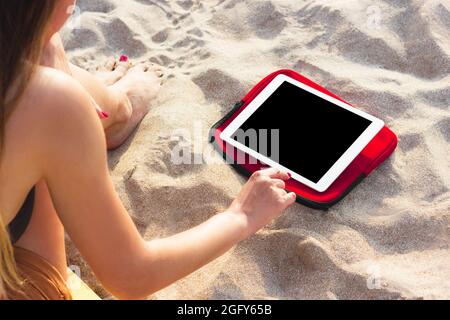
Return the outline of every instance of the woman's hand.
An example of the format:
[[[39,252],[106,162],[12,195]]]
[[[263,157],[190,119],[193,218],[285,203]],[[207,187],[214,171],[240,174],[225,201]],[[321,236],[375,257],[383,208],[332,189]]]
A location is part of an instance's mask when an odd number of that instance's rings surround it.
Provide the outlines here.
[[[275,168],[270,168],[255,172],[244,186],[228,210],[228,211],[242,216],[245,221],[247,234],[245,236],[251,235],[266,225],[272,220],[280,215],[284,210],[295,202],[296,198],[295,193],[288,193],[284,190],[285,186],[285,180],[290,179],[290,175]]]

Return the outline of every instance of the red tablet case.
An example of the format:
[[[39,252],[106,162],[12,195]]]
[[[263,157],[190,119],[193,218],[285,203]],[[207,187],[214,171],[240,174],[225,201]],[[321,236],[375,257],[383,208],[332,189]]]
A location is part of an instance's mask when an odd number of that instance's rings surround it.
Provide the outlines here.
[[[326,210],[341,200],[359,183],[393,153],[397,145],[397,137],[386,125],[371,141],[332,184],[325,192],[318,192],[295,180],[291,179],[286,182],[286,189],[297,194],[297,202],[316,209]],[[260,169],[264,164],[258,161],[247,161],[243,164],[235,164],[236,156],[233,148],[227,151],[227,145],[220,137],[221,132],[234,120],[239,113],[243,111],[256,96],[279,74],[283,74],[295,79],[309,86],[343,102],[348,103],[323,87],[292,70],[280,70],[271,74],[258,83],[229,113],[212,127],[210,134],[210,142],[214,144],[215,149],[227,160],[232,164],[235,169],[247,176]]]

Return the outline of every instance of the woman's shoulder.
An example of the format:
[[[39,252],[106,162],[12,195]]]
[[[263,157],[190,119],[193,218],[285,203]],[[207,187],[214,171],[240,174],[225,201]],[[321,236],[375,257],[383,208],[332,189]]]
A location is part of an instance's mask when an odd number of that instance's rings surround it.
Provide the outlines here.
[[[27,88],[22,101],[39,114],[45,115],[44,119],[51,119],[49,112],[58,115],[58,119],[65,114],[70,117],[74,111],[76,113],[89,111],[92,106],[92,100],[81,84],[69,75],[65,73],[55,69],[40,66],[38,67]]]
[[[0,164],[2,173],[1,179],[9,186],[14,186],[11,190],[28,190],[47,173],[58,159],[73,157],[78,154],[86,154],[85,148],[90,145],[91,141],[101,140],[102,131],[100,122],[94,109],[90,104],[91,97],[78,82],[67,75],[52,69],[38,67],[21,98],[6,123],[4,132],[5,136],[2,155],[2,160]]]
[[[95,110],[95,103],[93,99],[80,83],[74,79],[69,75],[57,70],[45,67],[38,67],[22,97],[19,104],[14,112],[19,120],[28,119],[33,121],[26,126],[32,126],[38,129],[46,129],[39,131],[43,133],[56,131],[62,134],[68,129],[81,130],[88,124],[94,121],[98,122],[98,117]]]
[[[10,129],[22,129],[26,126],[27,130],[11,130],[11,132],[22,132],[23,138],[33,144],[33,149],[52,151],[59,150],[67,145],[75,146],[78,139],[87,139],[102,132],[101,125],[95,110],[93,99],[81,85],[81,84],[69,75],[57,70],[45,67],[38,67],[20,101],[9,122]]]

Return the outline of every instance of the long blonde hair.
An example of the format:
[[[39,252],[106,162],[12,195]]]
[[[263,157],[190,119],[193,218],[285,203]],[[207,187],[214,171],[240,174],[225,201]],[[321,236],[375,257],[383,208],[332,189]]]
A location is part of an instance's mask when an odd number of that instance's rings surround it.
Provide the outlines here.
[[[6,296],[6,288],[14,290],[20,289],[22,281],[18,274],[16,269],[16,265],[13,256],[13,250],[11,242],[9,238],[7,229],[5,225],[1,216],[0,217],[0,300]]]
[[[47,26],[55,8],[56,0],[0,0],[0,160],[2,154],[6,121],[10,116],[27,86],[39,62]],[[7,289],[17,289],[21,284],[14,259],[13,249],[7,228],[2,218],[2,213],[0,210],[0,298],[5,297]]]

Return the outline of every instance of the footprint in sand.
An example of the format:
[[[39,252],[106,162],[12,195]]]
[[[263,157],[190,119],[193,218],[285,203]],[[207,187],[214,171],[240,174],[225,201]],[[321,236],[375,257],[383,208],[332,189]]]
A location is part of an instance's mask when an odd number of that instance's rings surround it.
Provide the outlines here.
[[[138,57],[143,55],[147,52],[147,48],[141,40],[136,39],[134,32],[132,31],[126,23],[119,18],[115,18],[110,21],[106,23],[101,23],[100,26],[103,32],[105,38],[105,42],[107,46],[107,52],[116,52],[121,53],[126,51],[126,54],[131,57]],[[111,32],[112,29],[115,32]]]
[[[251,1],[249,5],[250,16],[248,17],[248,21],[250,26],[253,30],[257,36],[263,39],[272,39],[279,35],[287,25],[287,23],[283,15],[279,12],[274,4],[270,1],[256,2]],[[258,14],[253,14],[253,12],[258,12]]]
[[[95,1],[89,0],[77,0],[77,5],[81,10],[83,12],[89,11],[90,12],[95,12],[108,13],[116,9],[116,5],[114,4],[109,0],[99,0]]]
[[[199,86],[207,99],[220,105],[224,111],[228,110],[243,97],[247,90],[246,86],[240,81],[228,75],[224,72],[217,69],[210,69],[193,78],[193,82]]]

